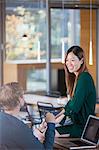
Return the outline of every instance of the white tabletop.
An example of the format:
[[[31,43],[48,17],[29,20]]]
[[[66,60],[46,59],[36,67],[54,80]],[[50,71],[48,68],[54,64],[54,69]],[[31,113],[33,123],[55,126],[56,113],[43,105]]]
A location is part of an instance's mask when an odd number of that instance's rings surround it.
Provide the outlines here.
[[[66,105],[68,100],[67,100],[66,96],[65,98],[58,98],[45,96],[32,94],[25,94],[24,97],[25,102],[29,104],[37,105],[37,103],[38,101],[48,103],[52,103],[54,107],[58,107]]]

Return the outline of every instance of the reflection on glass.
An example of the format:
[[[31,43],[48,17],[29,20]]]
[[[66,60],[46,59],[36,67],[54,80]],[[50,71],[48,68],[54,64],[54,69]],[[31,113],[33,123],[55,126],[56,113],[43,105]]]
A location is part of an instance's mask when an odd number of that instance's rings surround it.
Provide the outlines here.
[[[46,69],[35,69],[33,70],[28,70],[27,75],[27,88],[25,89],[30,90],[34,91],[32,92],[41,91],[46,91],[47,87],[46,86]]]
[[[80,43],[80,10],[64,9],[64,14],[62,10],[63,9],[51,9],[51,58],[62,58],[64,56],[64,52],[72,45],[75,44],[79,45]]]
[[[30,4],[29,0],[28,3],[20,1],[19,4],[16,0],[16,2],[10,1],[10,4],[8,0],[6,6],[6,60],[14,60],[39,59],[46,58],[46,17],[45,8],[40,6],[42,3],[39,4],[38,0],[36,3],[32,2]]]
[[[24,1],[18,0],[14,1],[10,0],[6,0],[6,59],[7,61],[12,60],[22,60],[26,62],[28,62],[25,60],[36,60],[37,62],[41,62],[41,60],[46,60],[47,39],[47,35],[46,12],[46,1],[42,0],[36,1],[37,0],[33,1],[22,0]],[[64,56],[64,51],[65,51],[73,44],[80,44],[80,10],[64,9],[64,15],[62,9],[52,8],[51,9],[51,20],[51,59],[56,59],[58,62],[58,59],[63,60]],[[75,17],[72,16],[75,15]]]

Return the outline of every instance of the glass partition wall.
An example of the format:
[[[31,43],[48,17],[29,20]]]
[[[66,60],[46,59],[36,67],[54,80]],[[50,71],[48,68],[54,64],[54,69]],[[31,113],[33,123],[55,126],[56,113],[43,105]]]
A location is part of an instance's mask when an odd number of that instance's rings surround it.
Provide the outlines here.
[[[49,90],[53,90],[57,91],[59,89],[58,87],[58,83],[60,68],[63,71],[64,56],[65,52],[71,45],[75,44],[80,45],[80,9],[73,9],[69,8],[67,9],[62,0],[60,7],[55,6],[53,7],[50,6],[50,0],[16,0],[17,1],[10,0],[6,0],[5,14],[5,38],[6,36],[5,45],[6,52],[5,57],[5,63],[7,64],[11,64],[19,66],[20,65],[30,65],[30,63],[32,67],[31,67],[25,71],[26,75],[26,83],[25,81],[26,86],[26,90],[31,90],[35,92],[38,91],[47,91],[48,85],[47,87],[48,82],[47,81],[49,76],[51,79],[51,86]],[[47,60],[48,55],[47,51],[51,51],[50,52],[51,55],[49,60],[51,65],[50,76],[47,75],[47,71],[48,73],[46,62],[47,64],[48,58]],[[56,67],[52,67],[53,65],[54,63]],[[21,73],[19,73],[20,75],[21,77]],[[49,23],[49,25],[46,24]],[[46,13],[48,12],[49,14]],[[48,42],[49,39],[49,44]],[[58,67],[61,66],[63,67]]]
[[[6,0],[6,59],[5,57],[6,63],[16,64],[20,65],[21,64],[30,64],[34,65],[35,63],[39,64],[46,63],[47,39],[47,33],[46,20],[47,22],[46,15],[46,1],[42,0],[29,0],[31,1],[25,0],[15,0],[17,1],[10,0]],[[46,66],[45,67],[45,68],[37,69],[39,68],[28,69],[26,72],[26,90],[30,90],[35,91],[42,90],[46,91],[47,86],[46,86]]]
[[[46,4],[47,1],[40,0],[36,1],[26,1],[18,0],[14,1],[10,0],[6,0],[6,61],[12,63],[18,63],[39,62],[46,61],[47,41],[46,43],[47,33],[47,23]],[[61,59],[64,51],[73,44],[80,44],[80,10],[66,9],[63,5],[62,8],[50,8],[50,12],[51,38],[51,59]]]
[[[40,64],[45,63],[46,63],[47,59],[47,37],[48,31],[50,32],[49,36],[50,42],[50,47],[49,51],[51,51],[51,57],[50,59],[51,63],[63,63],[64,61],[64,54],[67,49],[73,44],[80,44],[80,10],[66,9],[62,3],[62,7],[58,8],[54,8],[50,7],[49,2],[50,1],[37,0],[29,1],[23,0],[18,0],[14,1],[10,0],[6,0],[6,59],[6,63],[18,64],[30,64],[34,65],[36,63]],[[47,91],[47,72],[46,65],[42,68],[38,68],[28,69],[26,72],[26,90],[39,91]],[[50,75],[51,73],[51,85],[50,90],[58,90],[58,86],[57,88],[58,82],[58,67],[56,68],[51,68]],[[47,15],[47,8],[48,10],[49,8],[50,18],[49,26],[51,30],[48,30],[47,27],[48,16]],[[53,85],[53,81],[52,77],[56,79]],[[48,8],[47,7],[46,3],[48,3]],[[74,33],[76,32],[77,34]]]
[[[79,46],[80,42],[80,10],[67,9],[63,7],[61,8],[52,8],[50,9],[51,13],[51,59],[58,59],[56,60],[60,59],[62,62],[64,59],[64,53],[70,46],[74,44],[78,44]]]
[[[9,61],[13,63],[13,62],[18,63],[31,62],[34,60],[38,61],[38,62],[43,60],[41,59],[46,59],[46,3],[42,1],[44,0],[34,1],[26,1],[18,0],[14,1],[10,0],[6,0],[6,61],[9,62]]]

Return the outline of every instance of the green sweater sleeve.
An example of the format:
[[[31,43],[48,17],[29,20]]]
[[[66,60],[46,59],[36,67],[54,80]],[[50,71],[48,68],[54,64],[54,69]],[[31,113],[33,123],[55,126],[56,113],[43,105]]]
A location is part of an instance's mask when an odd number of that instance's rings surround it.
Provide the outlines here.
[[[93,94],[93,90],[95,87],[94,88],[94,83],[92,78],[90,74],[86,72],[82,72],[84,73],[81,73],[78,79],[74,94],[73,98],[71,99],[65,107],[65,113],[63,113],[67,116],[70,116],[71,118],[75,117],[73,115],[76,113],[77,114],[85,104],[83,103],[87,103],[87,101],[91,94]],[[94,95],[95,97],[95,92]]]

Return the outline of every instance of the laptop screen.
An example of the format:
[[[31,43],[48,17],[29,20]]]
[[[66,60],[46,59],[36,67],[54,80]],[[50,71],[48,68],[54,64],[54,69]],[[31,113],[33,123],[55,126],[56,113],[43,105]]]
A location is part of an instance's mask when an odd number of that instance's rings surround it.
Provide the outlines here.
[[[82,139],[89,141],[93,143],[97,144],[99,139],[99,118],[98,117],[94,117],[90,115],[85,127],[85,129],[82,136]]]

